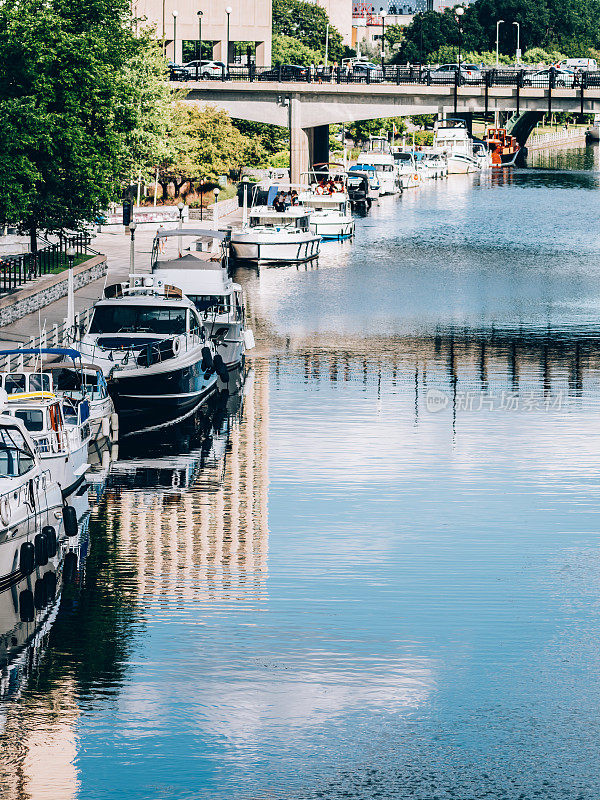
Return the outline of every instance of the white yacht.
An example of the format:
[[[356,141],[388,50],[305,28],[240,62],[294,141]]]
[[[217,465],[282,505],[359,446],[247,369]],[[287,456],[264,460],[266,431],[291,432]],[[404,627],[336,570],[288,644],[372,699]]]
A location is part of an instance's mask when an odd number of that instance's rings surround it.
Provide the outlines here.
[[[401,191],[403,187],[399,179],[395,166],[395,160],[388,141],[385,137],[371,137],[369,141],[363,150],[359,155],[357,162],[357,166],[362,167],[374,167],[377,173],[379,180],[379,195],[393,195]]]
[[[80,401],[57,397],[54,393],[48,391],[10,392],[14,387],[13,378],[22,376],[5,373],[0,376],[8,394],[6,413],[18,419],[22,420],[35,444],[44,468],[48,469],[53,481],[58,484],[65,500],[73,495],[83,482],[89,465],[87,459],[90,437],[89,414],[89,402],[85,399]]]
[[[85,361],[102,368],[117,411],[125,424],[135,430],[170,423],[184,415],[193,413],[216,389],[217,379],[213,362],[215,351],[195,306],[178,287],[160,282],[152,276],[133,274],[128,281],[106,287],[103,299],[95,304],[88,329],[77,345]]]
[[[186,229],[179,231],[173,230],[160,232],[154,240],[151,267],[153,277],[158,288],[170,284],[180,287],[188,299],[194,304],[206,331],[207,336],[214,346],[216,352],[213,360],[220,378],[227,384],[227,372],[243,365],[246,351],[254,347],[253,331],[246,326],[245,304],[242,286],[233,282],[229,274],[228,246],[229,234],[224,232],[200,229]],[[179,258],[160,259],[161,241],[175,237],[181,239],[185,237],[195,240],[184,250]],[[216,254],[204,250],[203,245],[208,241],[222,241],[222,253]]]
[[[23,420],[0,409],[0,590],[8,588],[32,573],[37,566],[44,566],[51,559],[56,558],[60,548],[59,540],[63,531],[63,497],[60,490],[28,431]],[[6,394],[2,392],[1,404],[6,406]]]
[[[332,167],[338,167],[343,171],[343,165],[324,165],[315,165],[315,169],[305,176],[308,188],[299,193],[299,200],[302,205],[311,209],[310,224],[311,231],[325,240],[338,240],[351,238],[355,231],[355,223],[351,214],[350,201],[347,189],[347,175],[342,171],[338,174]]]
[[[395,148],[393,155],[395,168],[396,173],[401,184],[404,189],[419,187],[423,180],[423,176],[418,170],[414,154],[412,151],[399,148]]]
[[[289,205],[281,210],[276,210],[273,205],[280,187],[272,185],[268,191],[267,205],[253,206],[245,213],[241,226],[231,227],[230,245],[237,259],[259,263],[303,263],[317,258],[319,254],[321,237],[311,232],[309,220],[312,210],[302,205]],[[244,204],[247,199],[244,193]]]
[[[449,174],[464,174],[481,171],[482,165],[480,161],[475,155],[473,149],[473,142],[463,119],[447,119],[436,122],[434,128],[434,139],[433,146],[434,150],[447,156]]]

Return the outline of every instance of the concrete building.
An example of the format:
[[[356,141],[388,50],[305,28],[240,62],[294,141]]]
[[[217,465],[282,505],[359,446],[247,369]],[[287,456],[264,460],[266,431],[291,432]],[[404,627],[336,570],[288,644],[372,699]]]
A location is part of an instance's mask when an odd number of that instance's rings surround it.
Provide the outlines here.
[[[259,65],[271,65],[272,19],[272,0],[132,0],[134,11],[138,17],[145,17],[149,23],[155,27],[157,37],[164,40],[167,57],[179,64],[195,59],[200,35],[200,18],[202,29],[202,57],[231,63],[246,63],[248,55]],[[227,44],[229,40],[229,59],[227,55]]]

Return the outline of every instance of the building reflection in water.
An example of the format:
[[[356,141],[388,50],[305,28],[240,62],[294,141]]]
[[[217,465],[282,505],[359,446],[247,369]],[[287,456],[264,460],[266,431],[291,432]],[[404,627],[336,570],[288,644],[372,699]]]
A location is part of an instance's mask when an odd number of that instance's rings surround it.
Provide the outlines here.
[[[113,464],[106,501],[108,535],[117,538],[120,559],[128,561],[135,572],[137,597],[141,602],[162,601],[229,599],[264,595],[268,550],[268,439],[269,407],[268,366],[259,359],[248,377],[242,395],[232,396],[224,412],[217,408],[200,442],[193,434],[185,438],[189,449],[161,457],[141,458],[136,456]]]

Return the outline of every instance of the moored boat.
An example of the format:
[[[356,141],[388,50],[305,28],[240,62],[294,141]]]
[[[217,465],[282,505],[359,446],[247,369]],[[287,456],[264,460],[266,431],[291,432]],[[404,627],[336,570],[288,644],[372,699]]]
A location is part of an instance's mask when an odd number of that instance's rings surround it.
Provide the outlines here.
[[[438,152],[446,155],[448,163],[448,174],[465,174],[481,171],[483,164],[473,153],[473,141],[469,134],[464,119],[448,119],[435,122],[433,149]]]
[[[513,165],[515,163],[521,148],[516,138],[508,133],[505,128],[489,128],[486,132],[484,138],[491,156],[491,162],[493,168]]]
[[[117,411],[127,426],[135,429],[172,422],[183,415],[191,413],[215,391],[217,380],[213,363],[214,350],[195,306],[177,286],[161,284],[149,275],[131,275],[129,282],[117,283],[105,289],[104,298],[95,304],[89,326],[78,345],[86,361],[102,368]]]
[[[228,384],[227,372],[243,365],[246,350],[254,348],[254,339],[251,329],[247,327],[243,289],[239,284],[233,282],[229,274],[228,248],[229,242],[229,233],[202,229],[188,229],[179,231],[161,231],[154,240],[151,269],[158,288],[169,284],[178,286],[196,307],[206,331],[208,338],[215,348],[214,364],[221,380]],[[193,239],[192,244],[182,252],[181,258],[160,259],[160,243],[173,237]],[[223,250],[220,254],[211,254],[193,246],[207,240],[221,241]]]
[[[299,193],[299,200],[301,204],[311,209],[310,224],[311,231],[325,240],[338,240],[351,238],[354,234],[355,228],[355,223],[351,214],[350,199],[347,188],[347,177],[343,170],[343,166],[338,164],[317,164],[312,171],[305,176],[308,187]]]

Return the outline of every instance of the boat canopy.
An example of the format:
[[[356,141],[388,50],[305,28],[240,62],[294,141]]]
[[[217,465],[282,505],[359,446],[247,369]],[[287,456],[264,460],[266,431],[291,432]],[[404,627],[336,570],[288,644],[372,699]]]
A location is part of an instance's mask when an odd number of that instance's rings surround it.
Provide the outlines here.
[[[67,356],[73,360],[77,359],[81,359],[81,353],[75,349],[69,348],[17,348],[19,349],[0,350],[0,356],[17,355],[54,355]]]
[[[195,229],[173,229],[158,231],[155,238],[158,239],[164,239],[178,237],[198,237],[203,236],[216,239],[223,241],[229,238],[229,231],[220,231],[218,230],[194,228]]]

